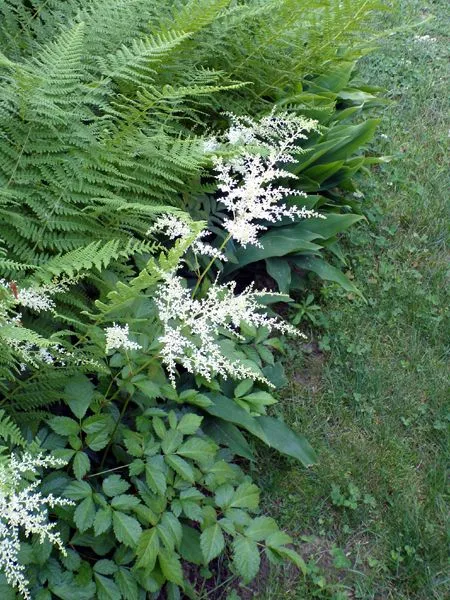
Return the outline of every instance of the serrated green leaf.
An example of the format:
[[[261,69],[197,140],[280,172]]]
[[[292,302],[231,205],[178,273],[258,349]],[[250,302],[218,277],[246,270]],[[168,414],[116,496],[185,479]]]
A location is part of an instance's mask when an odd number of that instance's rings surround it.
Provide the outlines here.
[[[90,468],[90,462],[89,458],[86,453],[79,451],[75,455],[73,462],[73,469],[76,479],[81,480],[89,472]]]
[[[130,484],[119,475],[113,474],[106,478],[103,482],[102,486],[104,493],[108,496],[112,497],[121,494],[125,493],[129,488]]]
[[[59,416],[54,416],[47,421],[52,430],[59,435],[66,436],[77,436],[80,431],[80,427],[78,422],[74,420],[69,417]]]
[[[162,572],[166,579],[180,586],[180,587],[184,587],[182,567],[179,559],[178,555],[173,552],[169,552],[165,550],[161,550],[158,557],[159,564]]]
[[[122,567],[121,566],[114,576],[115,583],[116,583],[121,593],[124,600],[138,600],[139,598],[138,586],[135,578],[129,569]]]
[[[136,550],[137,558],[136,567],[146,569],[149,573],[154,569],[160,546],[158,531],[156,528],[152,528],[143,532],[141,536]]]
[[[91,487],[87,482],[83,481],[73,481],[65,488],[64,496],[70,499],[75,501],[80,500],[92,495],[93,491]]]
[[[179,456],[175,455],[166,455],[165,458],[166,463],[182,478],[190,483],[195,483],[195,477],[194,472],[192,466]]]
[[[196,437],[194,437],[189,439],[180,446],[177,451],[177,455],[194,460],[197,462],[202,463],[207,462],[214,457],[218,447],[211,441]]]
[[[177,427],[178,431],[185,435],[191,435],[197,432],[203,420],[203,417],[192,413],[184,414]]]
[[[270,535],[278,531],[278,526],[273,518],[262,516],[264,517],[256,517],[245,531],[245,536],[255,541],[260,541],[266,539]]]
[[[217,523],[207,528],[201,533],[200,540],[200,545],[204,559],[206,564],[218,556],[224,548],[225,542],[220,525]]]
[[[91,496],[87,497],[76,507],[74,515],[74,521],[80,533],[82,533],[88,529],[92,526],[95,518],[96,512],[94,502]]]
[[[243,579],[245,583],[248,583],[255,577],[259,570],[260,564],[260,556],[258,546],[256,542],[240,535],[233,542],[233,563],[238,573]]]
[[[259,490],[257,486],[249,481],[246,481],[241,484],[238,487],[234,492],[228,507],[233,508],[242,508],[257,509],[259,502]]]
[[[165,495],[167,486],[166,481],[166,475],[153,464],[155,463],[147,463],[145,467],[145,471],[146,479],[147,484],[152,491],[157,494]]]
[[[99,600],[121,600],[121,594],[119,589],[116,584],[113,580],[97,573],[94,575],[96,583],[96,592],[97,590],[96,599]]]
[[[95,572],[104,575],[111,575],[117,571],[117,565],[113,561],[106,559],[99,559],[95,564],[93,568]]]
[[[142,527],[136,519],[120,511],[113,511],[113,527],[115,535],[118,541],[128,546],[135,547],[142,533]]]
[[[169,430],[165,435],[162,441],[161,446],[162,451],[166,454],[170,454],[174,453],[183,441],[183,436],[181,432],[174,430]]]
[[[89,407],[93,397],[95,387],[86,376],[82,374],[77,374],[71,378],[65,387],[65,400],[74,414],[79,419],[83,419]]]
[[[128,511],[133,509],[140,504],[140,500],[137,496],[129,494],[121,494],[121,495],[114,497],[111,502],[111,507],[116,510],[124,511]]]
[[[110,527],[112,523],[112,509],[108,506],[99,510],[98,510],[95,516],[94,523],[94,530],[96,537],[107,531]]]

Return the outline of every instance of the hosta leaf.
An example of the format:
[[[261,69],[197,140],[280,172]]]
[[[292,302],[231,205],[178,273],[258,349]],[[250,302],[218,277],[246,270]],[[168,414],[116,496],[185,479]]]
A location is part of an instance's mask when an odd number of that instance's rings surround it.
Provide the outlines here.
[[[237,405],[235,401],[220,394],[211,394],[210,398],[214,403],[210,406],[206,407],[205,411],[217,418],[225,420],[245,429],[262,440],[267,443],[266,437],[259,423],[245,410],[241,407]]]
[[[93,525],[96,513],[94,502],[91,496],[86,498],[76,507],[74,515],[74,521],[80,533],[82,533],[88,529]]]
[[[205,563],[208,563],[219,555],[222,551],[225,545],[225,541],[223,535],[220,525],[219,526],[217,523],[207,528],[201,533],[200,540],[200,544]]]
[[[231,423],[218,419],[212,419],[208,418],[206,425],[204,427],[206,434],[212,438],[218,443],[228,447],[232,453],[245,458],[254,462],[255,458],[247,441],[243,435],[237,427]]]
[[[172,582],[180,586],[180,587],[184,587],[183,582],[183,574],[181,564],[178,556],[176,553],[167,551],[165,550],[161,550],[158,557],[160,567],[163,574],[167,580]]]
[[[123,543],[128,546],[133,547],[136,545],[142,533],[142,528],[138,521],[134,518],[120,511],[113,511],[113,527],[115,535],[118,541]]]
[[[151,572],[155,565],[160,546],[158,532],[156,528],[152,528],[143,532],[139,540],[136,552],[138,559],[136,563],[136,567],[145,569],[149,572]]]
[[[122,597],[120,591],[115,582],[111,579],[102,575],[95,573],[95,580],[97,585],[97,589],[96,600],[121,600]]]
[[[321,258],[315,257],[303,257],[295,259],[295,264],[299,267],[303,269],[312,271],[318,275],[322,279],[338,283],[341,287],[347,291],[362,295],[358,289],[341,270],[331,265]]]
[[[316,454],[304,436],[296,433],[283,422],[275,418],[267,416],[261,416],[256,418],[264,433],[268,444],[281,452],[297,459],[305,466],[310,466],[316,463]]]
[[[233,563],[237,571],[246,584],[249,582],[255,577],[259,570],[260,564],[260,556],[257,543],[254,541],[244,537],[240,536],[233,541]]]
[[[173,455],[166,455],[165,458],[166,463],[181,477],[185,480],[191,483],[195,483],[195,477],[194,472],[192,466],[179,456]]]

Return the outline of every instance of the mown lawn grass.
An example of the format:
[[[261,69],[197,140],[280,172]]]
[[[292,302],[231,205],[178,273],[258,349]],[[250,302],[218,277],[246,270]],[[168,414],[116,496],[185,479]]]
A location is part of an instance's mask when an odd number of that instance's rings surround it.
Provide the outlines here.
[[[350,234],[347,246],[349,261],[348,271],[366,298],[367,303],[328,287],[317,293],[315,303],[321,306],[319,323],[310,327],[313,341],[302,348],[290,348],[290,384],[283,398],[283,418],[307,436],[319,453],[319,463],[308,471],[269,454],[259,476],[266,493],[267,508],[294,536],[309,565],[308,574],[300,578],[290,570],[270,576],[252,596],[267,599],[349,598],[403,600],[426,600],[450,598],[448,559],[446,475],[450,420],[448,366],[448,258],[445,245],[448,216],[448,167],[445,160],[449,136],[448,59],[448,3],[444,0],[424,3],[413,0],[400,2],[401,13],[395,17],[397,24],[434,15],[434,19],[415,29],[398,33],[381,42],[379,50],[361,64],[361,77],[385,88],[393,102],[381,111],[383,119],[374,151],[394,158],[360,183],[365,196],[367,222]]]

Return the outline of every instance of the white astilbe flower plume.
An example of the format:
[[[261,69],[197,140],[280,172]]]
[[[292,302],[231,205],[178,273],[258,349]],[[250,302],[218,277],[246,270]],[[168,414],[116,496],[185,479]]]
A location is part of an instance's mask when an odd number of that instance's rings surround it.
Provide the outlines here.
[[[176,240],[177,238],[186,239],[192,235],[192,231],[188,223],[173,214],[165,214],[158,218],[153,225],[148,231],[147,234],[160,232],[167,236],[170,240]],[[191,243],[190,247],[195,254],[199,254],[215,258],[223,261],[227,261],[226,256],[217,248],[202,240],[212,233],[205,229],[198,233],[195,240]]]
[[[175,385],[176,365],[180,363],[188,372],[201,375],[210,381],[213,376],[220,375],[225,378],[259,380],[271,385],[262,375],[246,365],[239,357],[231,358],[224,353],[219,339],[224,340],[223,331],[234,337],[240,337],[239,328],[242,323],[256,327],[262,326],[285,333],[301,335],[294,327],[276,318],[268,316],[260,311],[262,307],[257,298],[268,293],[255,291],[251,285],[239,294],[235,295],[235,283],[220,285],[216,283],[210,286],[205,297],[200,299],[193,299],[190,290],[183,286],[183,279],[175,274],[169,274],[158,287],[154,297],[164,332],[159,339],[162,345],[160,353],[173,385]]]
[[[128,324],[122,327],[114,323],[112,327],[105,328],[106,340],[106,350],[107,354],[110,350],[117,349],[132,350],[136,350],[143,347],[137,343],[130,340],[129,337],[129,326]]]
[[[44,496],[38,490],[41,481],[33,476],[33,482],[29,482],[29,475],[35,476],[39,468],[54,467],[62,467],[67,461],[50,457],[36,456],[26,453],[20,458],[12,455],[6,463],[0,463],[0,568],[4,573],[9,584],[17,589],[24,598],[32,599],[28,589],[29,583],[24,573],[25,567],[19,563],[18,555],[20,548],[20,531],[27,537],[33,534],[37,535],[41,544],[46,540],[54,544],[65,556],[66,552],[59,534],[55,529],[56,523],[48,523],[48,507],[74,505],[70,500],[55,497],[51,494]]]
[[[230,160],[218,157],[214,161],[219,190],[223,193],[220,199],[232,216],[224,220],[224,226],[232,237],[244,247],[248,244],[261,245],[258,241],[258,232],[268,229],[260,221],[277,222],[283,217],[293,218],[325,218],[318,213],[305,207],[287,206],[280,202],[288,196],[307,196],[304,192],[273,183],[280,178],[297,179],[296,175],[278,167],[282,163],[295,163],[295,153],[299,153],[298,141],[307,137],[304,133],[315,129],[317,125],[316,121],[283,113],[277,116],[273,112],[257,123],[247,117],[238,117],[230,115],[233,124],[227,134],[229,143],[234,144],[259,146],[264,151],[264,155],[254,154],[246,151]]]

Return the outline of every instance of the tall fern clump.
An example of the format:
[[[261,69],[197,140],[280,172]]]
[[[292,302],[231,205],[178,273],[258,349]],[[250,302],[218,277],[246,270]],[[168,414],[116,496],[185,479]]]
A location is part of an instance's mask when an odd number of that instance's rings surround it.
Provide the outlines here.
[[[376,161],[361,150],[374,133],[376,121],[352,122],[377,101],[375,91],[354,79],[355,60],[366,51],[370,15],[384,3],[373,0],[175,0],[0,0],[0,439],[0,597],[11,598],[88,600],[198,597],[197,591],[222,562],[231,578],[248,583],[258,574],[262,554],[275,565],[287,558],[304,571],[304,563],[273,519],[259,512],[259,491],[244,467],[255,461],[254,438],[309,466],[317,459],[306,439],[270,414],[275,389],[287,383],[279,356],[284,350],[283,335],[302,335],[269,308],[306,284],[297,274],[308,270],[356,292],[341,271],[323,258],[326,252],[343,262],[337,235],[358,220],[354,173]],[[266,271],[282,295],[245,281],[249,271]]]

